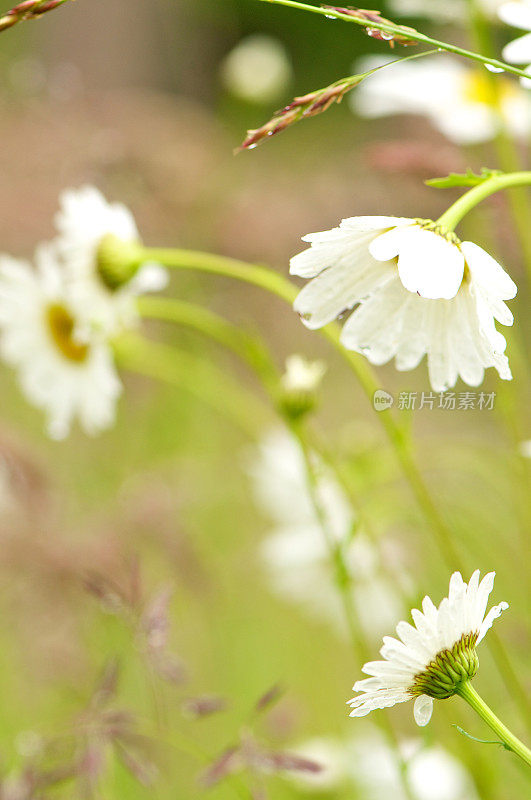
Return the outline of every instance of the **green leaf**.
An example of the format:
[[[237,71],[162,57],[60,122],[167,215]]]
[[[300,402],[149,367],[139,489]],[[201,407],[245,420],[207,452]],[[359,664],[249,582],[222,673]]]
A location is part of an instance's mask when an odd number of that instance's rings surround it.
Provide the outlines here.
[[[452,724],[461,734],[474,741],[479,743],[486,744],[494,744],[502,746],[506,751],[511,749],[503,742],[499,740],[486,740],[475,737],[456,724]]]
[[[449,188],[465,186],[474,186],[480,184],[493,177],[503,174],[503,171],[483,168],[479,174],[474,173],[469,167],[466,172],[462,174],[458,173],[451,173],[445,177],[429,179],[425,181],[426,185],[437,188]]]

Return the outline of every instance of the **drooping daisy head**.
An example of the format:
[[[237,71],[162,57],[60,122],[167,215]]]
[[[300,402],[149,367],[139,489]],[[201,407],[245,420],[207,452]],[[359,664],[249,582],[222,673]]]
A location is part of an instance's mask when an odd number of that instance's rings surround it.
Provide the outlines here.
[[[36,253],[34,270],[29,263],[4,256],[0,256],[0,351],[4,360],[16,368],[22,389],[28,400],[46,413],[48,434],[56,439],[65,438],[75,417],[87,433],[95,434],[110,426],[114,420],[116,403],[121,387],[108,345],[102,340],[93,336],[84,324],[80,324],[67,292],[55,249],[51,246],[41,246]]]
[[[124,325],[131,325],[136,316],[133,297],[144,292],[161,290],[167,283],[167,272],[158,264],[134,264],[135,247],[141,242],[133,216],[125,206],[119,203],[109,203],[95,187],[85,186],[78,189],[65,190],[60,197],[60,208],[55,220],[58,233],[56,247],[63,261],[73,303],[91,324],[109,333],[114,333]],[[127,258],[129,248],[132,258]]]
[[[429,220],[379,216],[363,216],[344,219],[337,228],[303,237],[311,246],[291,259],[290,273],[310,280],[295,300],[294,307],[307,327],[317,329],[357,306],[344,325],[340,339],[346,348],[362,353],[374,364],[383,364],[395,357],[398,370],[415,369],[426,353],[431,384],[434,390],[443,391],[454,385],[459,377],[474,387],[482,382],[485,368],[495,367],[503,379],[511,379],[504,338],[495,328],[494,319],[506,325],[512,324],[513,316],[503,301],[515,296],[517,288],[498,263],[481,248],[472,242],[461,242],[454,233]]]
[[[514,80],[498,75],[494,82],[486,70],[470,67],[447,56],[435,56],[422,63],[402,61],[385,70],[378,71],[360,85],[350,99],[352,109],[361,116],[371,118],[405,113],[426,116],[435,128],[456,144],[472,144],[491,140],[505,127],[518,137],[530,136],[531,128],[531,97]],[[366,71],[392,60],[387,58],[369,57],[356,64],[356,70]]]
[[[436,607],[428,596],[423,599],[421,611],[413,609],[412,614],[414,626],[404,621],[399,622],[396,629],[399,638],[385,637],[380,653],[384,660],[366,663],[362,671],[371,677],[356,682],[353,688],[358,693],[349,703],[352,709],[349,716],[362,717],[376,709],[385,708],[414,699],[414,716],[418,725],[426,725],[430,720],[433,708],[433,699],[446,699],[458,693],[461,685],[471,680],[477,671],[479,663],[476,648],[496,619],[509,605],[504,601],[495,606],[485,615],[488,599],[493,587],[495,572],[490,572],[479,582],[479,570],[475,570],[467,585],[458,571],[451,576],[448,596]]]

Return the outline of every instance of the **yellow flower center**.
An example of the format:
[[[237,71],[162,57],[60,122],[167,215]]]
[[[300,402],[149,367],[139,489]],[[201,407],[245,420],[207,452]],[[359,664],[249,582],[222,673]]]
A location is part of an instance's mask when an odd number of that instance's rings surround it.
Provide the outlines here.
[[[502,78],[495,81],[491,80],[488,75],[473,71],[466,75],[464,79],[463,92],[464,99],[470,102],[480,103],[494,107],[499,109],[503,103],[505,101],[516,95],[517,91],[512,83]]]
[[[49,304],[45,312],[45,317],[49,332],[54,343],[65,358],[76,363],[82,363],[87,359],[89,351],[89,346],[75,340],[73,336],[75,321],[70,312],[62,305],[58,303]]]

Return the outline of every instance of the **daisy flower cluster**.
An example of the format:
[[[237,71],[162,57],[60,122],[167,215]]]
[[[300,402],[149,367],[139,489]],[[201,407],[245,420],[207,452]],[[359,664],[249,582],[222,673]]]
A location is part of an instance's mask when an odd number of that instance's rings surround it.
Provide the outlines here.
[[[343,609],[335,587],[329,550],[309,491],[303,454],[297,441],[286,429],[274,429],[267,434],[249,460],[248,468],[257,502],[274,524],[261,546],[261,556],[273,591],[283,598],[298,604],[313,616],[332,624],[340,632],[344,631]],[[403,610],[401,594],[412,589],[409,578],[401,567],[399,555],[394,551],[392,542],[381,541],[376,544],[359,527],[356,515],[342,489],[324,465],[314,456],[318,477],[317,492],[327,528],[342,551],[352,580],[351,591],[356,611],[366,634],[374,638],[381,635]]]
[[[502,379],[509,381],[512,377],[505,351],[507,341],[496,329],[495,320],[510,326],[514,319],[504,301],[516,295],[517,287],[509,276],[491,256],[473,242],[459,240],[453,232],[430,220],[385,216],[360,216],[343,220],[338,227],[302,237],[311,246],[291,259],[290,274],[311,280],[296,297],[294,308],[309,329],[318,329],[356,307],[343,326],[340,340],[346,348],[364,354],[372,364],[381,365],[394,358],[398,370],[414,370],[426,354],[431,385],[436,392],[453,387],[460,376],[466,384],[477,386],[482,382],[485,368],[495,367]]]
[[[396,627],[398,638],[385,636],[380,652],[384,660],[366,663],[362,671],[371,677],[355,682],[353,689],[357,694],[349,703],[352,709],[350,716],[361,717],[376,709],[386,708],[414,699],[414,717],[418,725],[423,726],[429,722],[433,708],[433,699],[445,699],[459,693],[462,685],[468,683],[476,674],[479,664],[476,648],[496,619],[509,606],[505,601],[495,605],[485,614],[489,596],[493,588],[495,572],[489,573],[479,582],[480,572],[476,569],[467,585],[458,571],[451,576],[448,596],[436,607],[428,596],[423,599],[422,610],[412,609],[413,625],[401,620]]]
[[[113,424],[117,399],[121,391],[121,383],[114,364],[110,342],[112,337],[136,321],[134,297],[144,291],[163,288],[166,278],[164,270],[157,265],[142,265],[134,275],[121,276],[106,267],[100,256],[102,242],[115,243],[120,247],[134,246],[140,239],[132,214],[122,204],[109,204],[97,189],[88,187],[65,191],[60,198],[60,210],[56,217],[57,236],[50,242],[39,246],[35,253],[34,264],[0,254],[0,354],[5,361],[16,369],[22,390],[29,401],[46,413],[48,434],[53,438],[60,439],[66,437],[75,418],[89,435],[98,433]]]

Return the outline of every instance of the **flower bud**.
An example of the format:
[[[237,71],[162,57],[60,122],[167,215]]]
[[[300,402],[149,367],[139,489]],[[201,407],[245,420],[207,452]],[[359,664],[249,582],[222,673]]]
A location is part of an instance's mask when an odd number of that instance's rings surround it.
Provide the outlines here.
[[[309,412],[316,406],[316,392],[326,370],[325,364],[321,361],[309,361],[298,355],[292,355],[286,359],[286,369],[281,379],[281,392],[280,403],[281,407],[288,417],[292,419],[297,419]]]
[[[138,270],[140,265],[138,242],[122,240],[113,234],[106,234],[101,240],[96,252],[96,267],[99,276],[107,288],[112,292],[116,291],[131,280]]]

